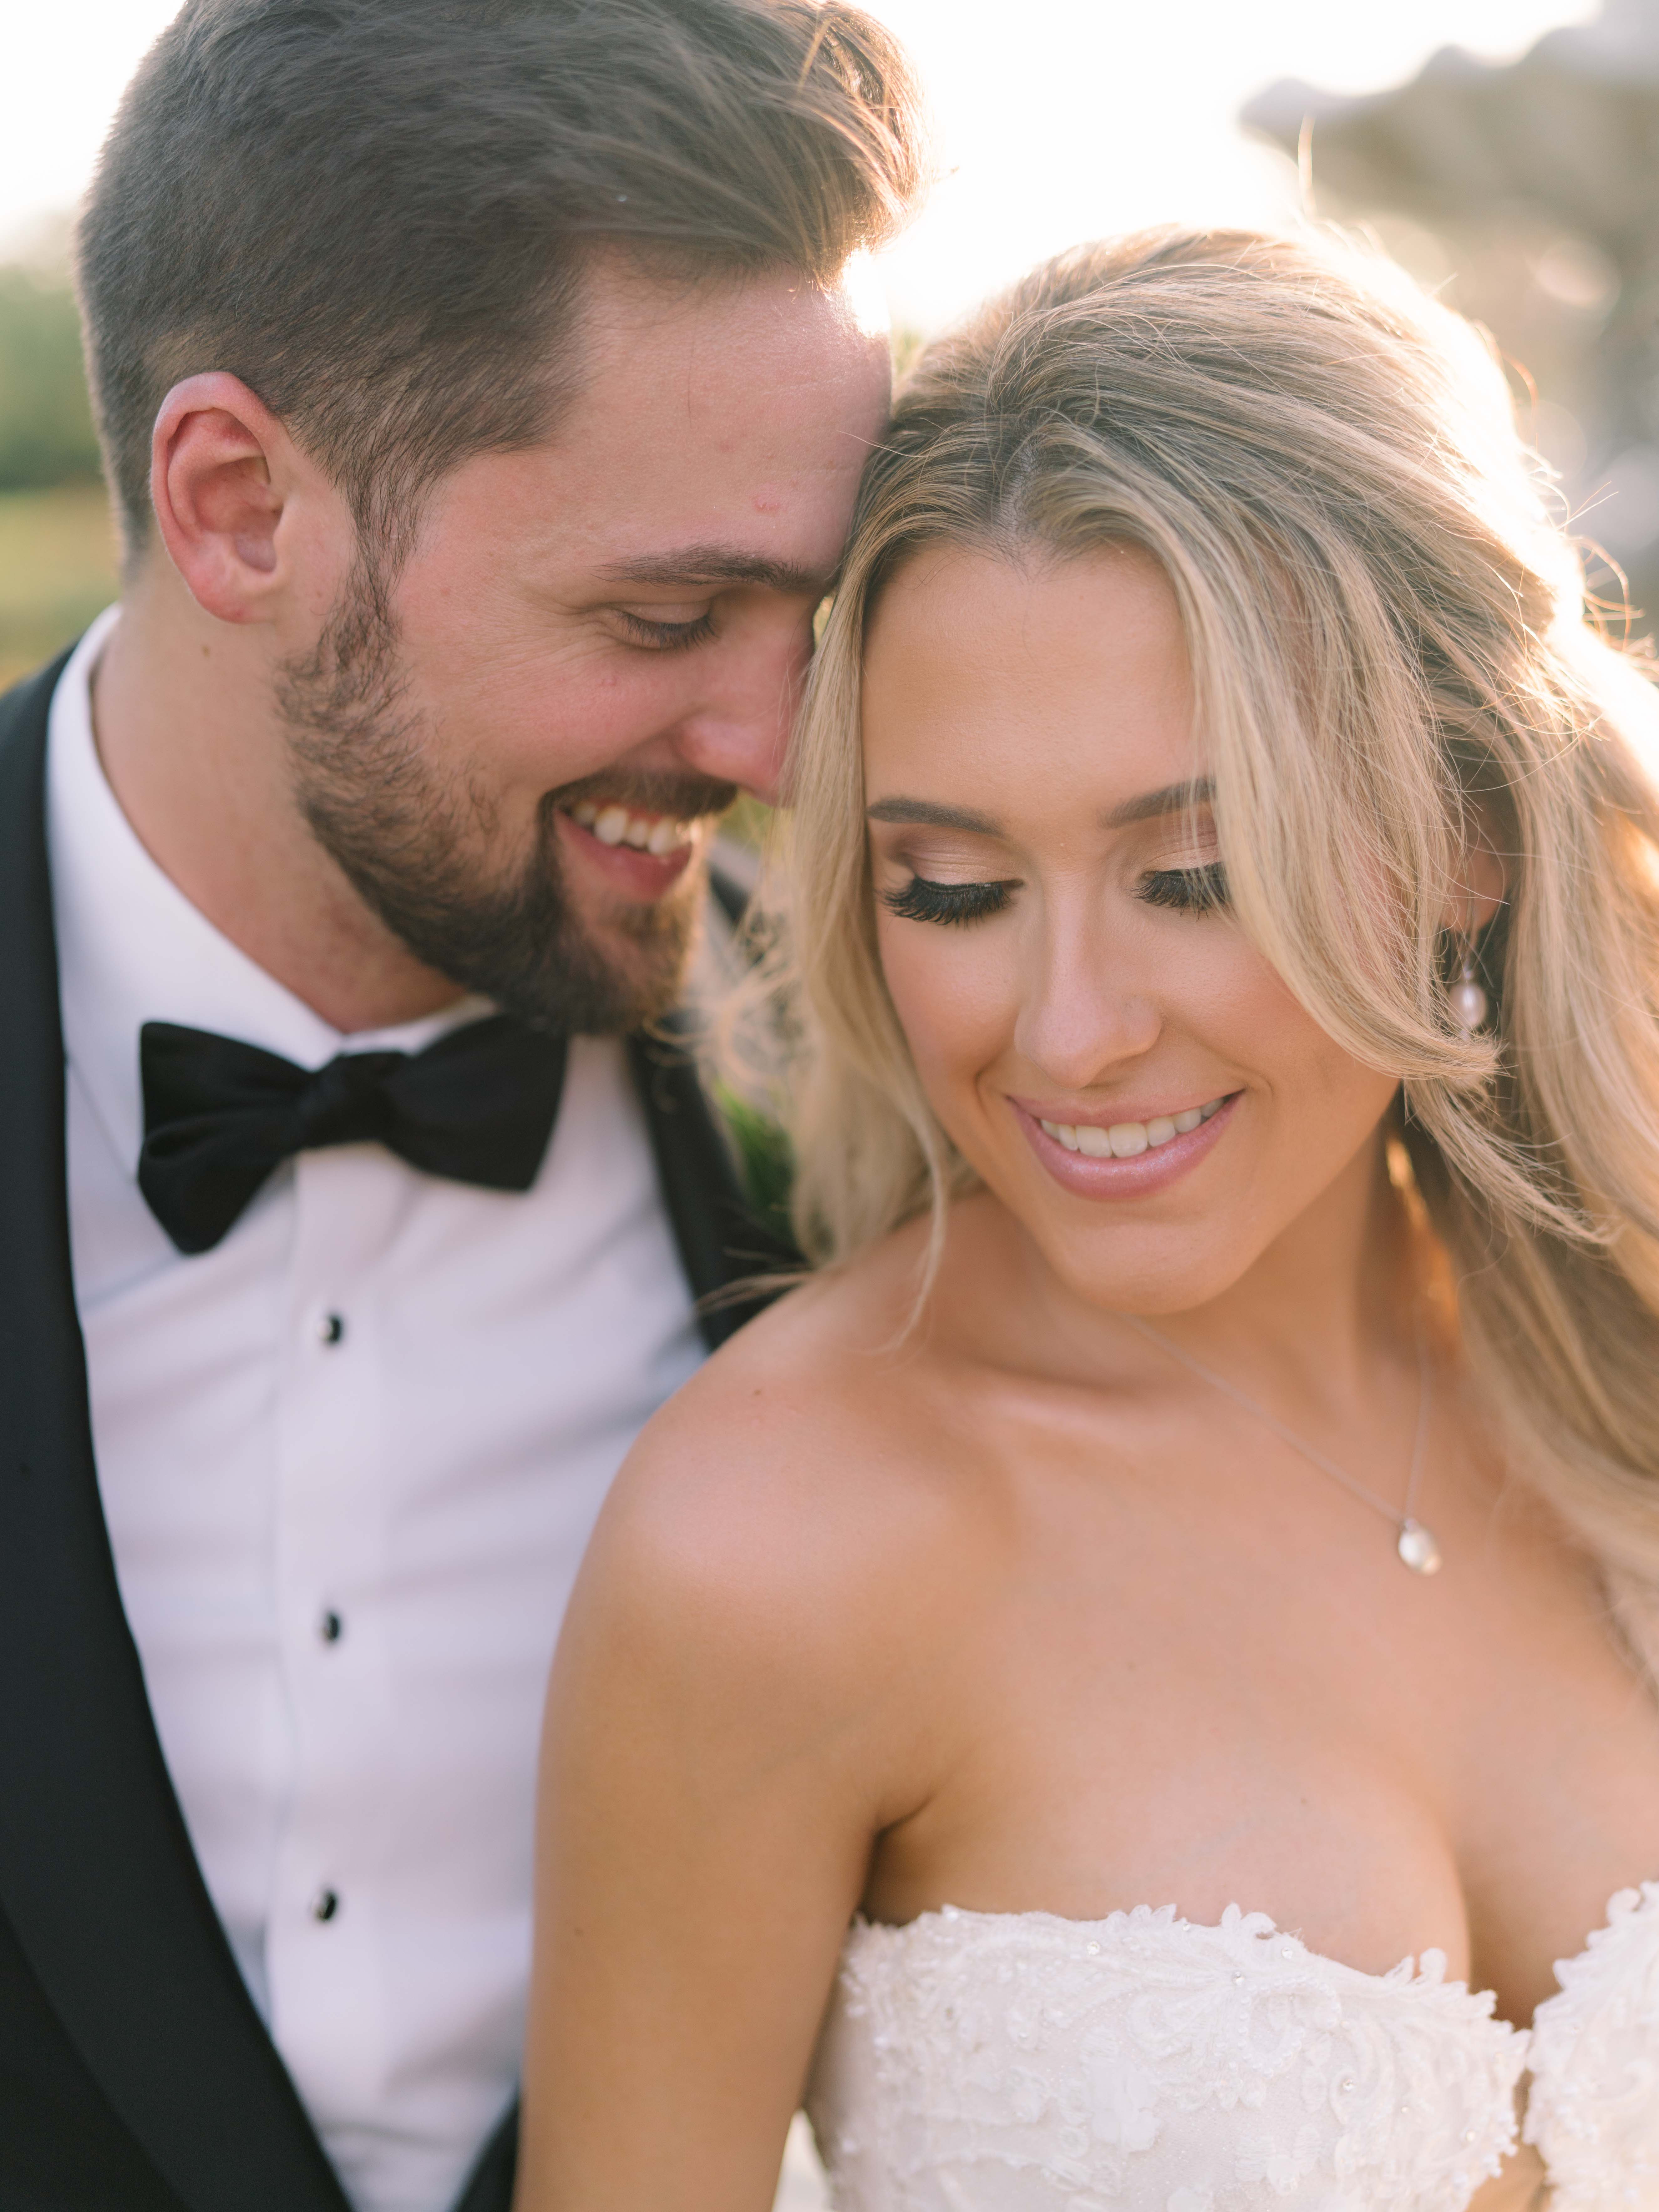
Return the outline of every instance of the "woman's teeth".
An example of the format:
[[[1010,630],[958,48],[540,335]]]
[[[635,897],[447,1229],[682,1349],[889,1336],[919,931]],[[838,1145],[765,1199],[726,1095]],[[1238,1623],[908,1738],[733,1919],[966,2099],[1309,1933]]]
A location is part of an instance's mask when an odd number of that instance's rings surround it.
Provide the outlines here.
[[[1130,1158],[1167,1143],[1178,1134],[1188,1133],[1212,1117],[1226,1101],[1219,1097],[1197,1109],[1187,1109],[1173,1116],[1158,1116],[1146,1122],[1124,1122],[1104,1127],[1095,1125],[1070,1125],[1043,1120],[1042,1128],[1067,1149],[1091,1157]]]
[[[569,809],[572,818],[608,847],[624,843],[660,857],[693,842],[696,824],[653,815],[638,815],[616,804],[601,808],[591,802],[582,802]]]

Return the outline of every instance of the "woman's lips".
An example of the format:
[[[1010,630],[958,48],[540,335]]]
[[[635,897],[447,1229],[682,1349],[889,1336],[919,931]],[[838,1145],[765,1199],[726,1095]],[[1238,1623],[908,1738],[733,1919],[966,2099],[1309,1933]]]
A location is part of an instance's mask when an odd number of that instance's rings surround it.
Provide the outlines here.
[[[1045,1119],[1059,1121],[1058,1115],[1041,1116],[1026,1103],[1012,1097],[1008,1103],[1039,1162],[1061,1187],[1077,1196],[1102,1200],[1137,1198],[1160,1191],[1180,1178],[1212,1150],[1229,1125],[1241,1092],[1224,1095],[1208,1116],[1194,1127],[1176,1133],[1166,1141],[1127,1156],[1092,1157],[1083,1151],[1073,1151],[1042,1126]]]

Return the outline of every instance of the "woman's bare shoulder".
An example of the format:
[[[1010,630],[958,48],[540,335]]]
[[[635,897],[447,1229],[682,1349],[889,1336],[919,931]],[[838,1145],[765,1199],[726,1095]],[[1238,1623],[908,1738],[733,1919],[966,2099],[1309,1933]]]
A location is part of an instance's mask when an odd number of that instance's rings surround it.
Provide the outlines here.
[[[618,1477],[597,1533],[592,1576],[633,1585],[635,1604],[711,1649],[738,1644],[744,1665],[809,1666],[821,1682],[902,1663],[902,1641],[944,1634],[969,1595],[984,1554],[981,1474],[954,1420],[947,1364],[922,1327],[908,1330],[918,1279],[919,1238],[901,1234],[850,1267],[794,1288],[731,1340],[645,1428]]]
[[[944,1388],[947,1358],[927,1319],[915,1316],[922,1246],[919,1231],[901,1231],[848,1267],[796,1285],[721,1347],[642,1431],[629,1470],[650,1469],[647,1480],[703,1484],[728,1474],[738,1483],[773,1482],[789,1468],[810,1485],[829,1479],[841,1497],[873,1453],[887,1464],[871,1478],[884,1491],[909,1472],[928,1487],[938,1455],[911,1449],[933,1433],[927,1409]]]

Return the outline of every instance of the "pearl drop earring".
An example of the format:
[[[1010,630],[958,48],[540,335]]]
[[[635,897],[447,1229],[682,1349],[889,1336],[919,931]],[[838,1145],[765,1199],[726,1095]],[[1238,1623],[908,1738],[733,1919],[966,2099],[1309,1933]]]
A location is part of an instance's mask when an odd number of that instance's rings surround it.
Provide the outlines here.
[[[1459,978],[1449,991],[1449,1002],[1454,1019],[1466,1035],[1473,1035],[1482,1028],[1487,1018],[1489,1009],[1488,996],[1474,975],[1473,940],[1465,939]]]

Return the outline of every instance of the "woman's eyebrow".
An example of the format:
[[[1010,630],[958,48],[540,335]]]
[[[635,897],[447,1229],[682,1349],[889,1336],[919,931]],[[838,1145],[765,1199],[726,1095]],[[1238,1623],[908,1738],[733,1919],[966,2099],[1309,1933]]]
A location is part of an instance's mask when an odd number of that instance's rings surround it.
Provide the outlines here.
[[[1214,787],[1212,780],[1208,777],[1172,784],[1125,801],[1107,813],[1103,821],[1108,830],[1117,830],[1170,813],[1193,811],[1212,801]]]
[[[1001,826],[989,817],[968,810],[905,797],[896,797],[876,801],[867,808],[867,819],[888,823],[932,826],[995,836],[1002,834]]]
[[[1004,835],[1001,823],[974,811],[900,796],[875,801],[867,809],[867,819],[883,823],[938,827],[994,836]],[[1207,777],[1171,784],[1127,799],[1107,812],[1103,826],[1114,830],[1175,812],[1189,811],[1211,802],[1213,796],[1213,781]]]

